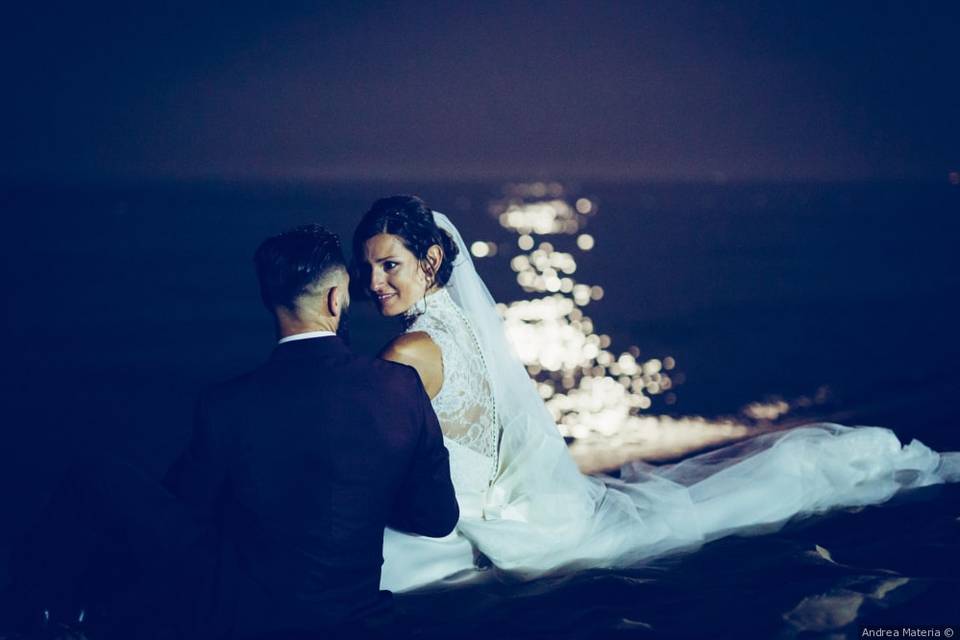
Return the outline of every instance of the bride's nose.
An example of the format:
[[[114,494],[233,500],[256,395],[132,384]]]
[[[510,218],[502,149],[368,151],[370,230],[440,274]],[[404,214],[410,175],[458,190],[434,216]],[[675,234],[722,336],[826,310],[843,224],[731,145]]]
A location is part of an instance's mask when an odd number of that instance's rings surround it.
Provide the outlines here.
[[[371,291],[378,292],[382,287],[384,283],[384,278],[382,272],[375,268],[371,270],[370,281],[369,286]]]

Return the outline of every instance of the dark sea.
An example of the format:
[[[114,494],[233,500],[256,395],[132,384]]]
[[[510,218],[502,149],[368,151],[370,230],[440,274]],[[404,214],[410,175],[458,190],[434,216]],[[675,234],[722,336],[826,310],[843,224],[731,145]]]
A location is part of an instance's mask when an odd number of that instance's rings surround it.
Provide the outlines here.
[[[606,335],[612,349],[675,362],[671,394],[653,394],[643,414],[785,424],[822,421],[891,427],[905,443],[916,437],[936,450],[960,450],[960,345],[957,310],[960,288],[960,186],[939,183],[718,184],[542,183],[153,184],[114,186],[6,186],[0,192],[4,222],[2,271],[5,307],[0,549],[21,535],[69,461],[90,452],[121,456],[159,477],[189,436],[192,400],[200,388],[258,365],[273,348],[273,326],[259,299],[250,257],[261,239],[297,224],[319,221],[349,240],[353,225],[376,197],[414,192],[455,221],[467,242],[490,243],[477,268],[501,303],[538,296],[521,288],[510,260],[520,254],[517,232],[503,227],[497,218],[511,202],[589,202],[576,233],[531,236],[577,256],[576,281],[602,287],[603,295],[585,306],[596,332]],[[862,637],[863,627],[897,629],[960,630],[960,489],[953,485],[917,490],[880,506],[801,519],[770,535],[730,538],[626,572],[599,571],[522,583],[494,577],[479,586],[401,596],[397,601],[424,621],[426,637],[543,638],[726,637]],[[351,311],[352,342],[357,351],[375,353],[397,329],[358,301]],[[749,406],[781,406],[776,416],[760,417]],[[577,241],[584,233],[594,241],[587,251]]]

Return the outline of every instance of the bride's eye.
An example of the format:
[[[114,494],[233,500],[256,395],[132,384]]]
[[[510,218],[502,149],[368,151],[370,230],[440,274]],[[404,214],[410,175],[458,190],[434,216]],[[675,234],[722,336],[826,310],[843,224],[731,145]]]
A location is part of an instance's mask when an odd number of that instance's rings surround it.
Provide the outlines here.
[[[385,271],[390,271],[397,266],[397,263],[393,261],[386,261],[383,263],[383,267]]]

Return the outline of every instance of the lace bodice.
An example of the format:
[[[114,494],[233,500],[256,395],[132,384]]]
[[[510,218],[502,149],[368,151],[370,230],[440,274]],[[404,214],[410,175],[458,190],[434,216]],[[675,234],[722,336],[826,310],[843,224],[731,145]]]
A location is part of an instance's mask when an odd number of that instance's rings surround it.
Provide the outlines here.
[[[486,489],[496,470],[497,452],[500,429],[489,375],[476,334],[469,321],[444,288],[424,299],[425,311],[415,318],[407,332],[426,332],[440,348],[443,368],[443,381],[440,393],[431,401],[438,418],[451,456],[451,474],[457,493],[482,491]]]

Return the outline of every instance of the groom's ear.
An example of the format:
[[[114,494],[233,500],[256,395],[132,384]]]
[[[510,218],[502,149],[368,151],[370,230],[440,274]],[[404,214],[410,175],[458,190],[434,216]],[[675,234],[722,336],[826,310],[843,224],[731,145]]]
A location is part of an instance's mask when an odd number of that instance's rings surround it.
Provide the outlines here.
[[[342,311],[342,305],[340,285],[330,286],[327,292],[325,301],[327,308],[327,312],[334,317],[339,317]]]

